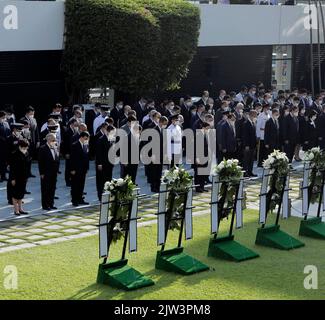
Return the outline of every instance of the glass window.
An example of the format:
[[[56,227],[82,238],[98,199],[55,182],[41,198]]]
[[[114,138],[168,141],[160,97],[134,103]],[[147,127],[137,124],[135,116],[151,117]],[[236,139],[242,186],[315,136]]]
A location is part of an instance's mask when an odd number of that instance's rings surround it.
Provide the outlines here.
[[[278,45],[273,47],[272,60],[272,85],[278,90],[285,90],[291,88],[291,81],[292,59],[292,45]]]

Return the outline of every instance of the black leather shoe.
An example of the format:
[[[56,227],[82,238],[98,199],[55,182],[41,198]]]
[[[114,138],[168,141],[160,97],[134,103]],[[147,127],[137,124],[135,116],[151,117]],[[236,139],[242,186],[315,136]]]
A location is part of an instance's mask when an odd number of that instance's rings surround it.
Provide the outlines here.
[[[80,205],[77,203],[73,203],[71,204],[75,207],[78,207]]]
[[[29,213],[24,211],[20,211],[20,214],[23,215],[28,215]]]
[[[42,207],[42,210],[49,211],[52,209],[48,207]]]
[[[15,217],[16,216],[20,216],[21,215],[20,212],[14,212]]]
[[[79,204],[82,205],[89,205],[89,203],[85,201],[83,201]]]
[[[53,210],[57,210],[57,207],[54,206],[49,209]]]

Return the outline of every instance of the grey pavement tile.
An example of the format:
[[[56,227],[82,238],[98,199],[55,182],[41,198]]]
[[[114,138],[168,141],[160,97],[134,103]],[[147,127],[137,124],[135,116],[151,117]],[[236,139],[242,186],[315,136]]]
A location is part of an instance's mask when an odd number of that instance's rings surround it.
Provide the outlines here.
[[[63,226],[59,225],[48,225],[43,227],[46,229],[49,230],[58,230],[63,229]]]
[[[13,244],[17,244],[21,243],[26,242],[25,240],[12,238],[13,239],[10,239],[4,240],[8,243]]]

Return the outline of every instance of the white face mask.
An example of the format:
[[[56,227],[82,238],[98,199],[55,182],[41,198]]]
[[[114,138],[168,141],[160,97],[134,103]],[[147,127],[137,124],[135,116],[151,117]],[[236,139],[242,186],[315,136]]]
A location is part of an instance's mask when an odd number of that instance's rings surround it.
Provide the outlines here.
[[[25,156],[27,154],[28,150],[28,149],[23,148],[19,148],[20,152],[22,152]]]
[[[317,117],[315,116],[314,115],[311,119],[313,120],[311,121],[315,121]]]
[[[54,149],[57,148],[57,142],[55,141],[53,142],[51,142],[49,143],[50,147]]]
[[[29,115],[28,118],[30,119],[34,119],[34,115]]]
[[[86,139],[83,143],[84,146],[88,146],[89,145],[89,141],[87,140]]]
[[[22,137],[22,133],[17,131],[18,132],[14,132],[14,134],[17,138],[21,138]]]
[[[179,126],[180,125],[180,121],[175,121],[175,126]]]
[[[163,125],[162,128],[162,129],[166,129],[167,127],[167,125]]]
[[[3,117],[1,120],[0,118],[0,122],[2,125],[5,121],[5,119]]]

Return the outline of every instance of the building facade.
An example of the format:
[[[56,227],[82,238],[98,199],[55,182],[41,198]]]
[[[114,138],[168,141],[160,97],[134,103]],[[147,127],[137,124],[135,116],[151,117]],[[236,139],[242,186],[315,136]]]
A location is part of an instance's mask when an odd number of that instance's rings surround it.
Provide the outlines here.
[[[199,96],[204,88],[215,92],[221,88],[238,90],[242,84],[249,85],[261,80],[267,87],[276,84],[277,89],[285,89],[295,86],[311,89],[310,60],[310,42],[309,7],[305,4],[290,6],[197,4],[201,11],[201,27],[197,54],[190,66],[187,78],[182,81],[181,89],[174,93],[180,95],[187,93]],[[66,100],[64,80],[61,70],[61,59],[64,46],[64,1],[5,1],[0,1],[0,83],[1,103],[12,103],[18,106],[30,104],[42,109],[57,102]],[[317,75],[317,22],[314,8],[312,6],[312,35],[314,46],[314,70]],[[324,45],[321,44],[321,64],[324,71]],[[319,86],[317,76],[314,77],[315,91]],[[320,28],[320,40],[324,43],[322,28]],[[325,78],[322,73],[322,86],[324,87]]]

